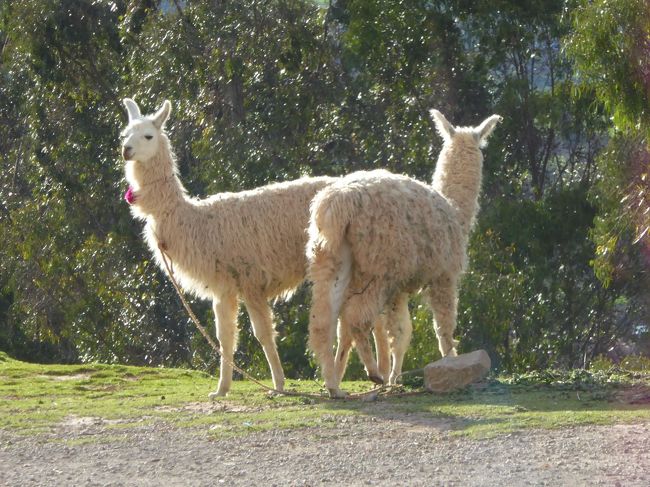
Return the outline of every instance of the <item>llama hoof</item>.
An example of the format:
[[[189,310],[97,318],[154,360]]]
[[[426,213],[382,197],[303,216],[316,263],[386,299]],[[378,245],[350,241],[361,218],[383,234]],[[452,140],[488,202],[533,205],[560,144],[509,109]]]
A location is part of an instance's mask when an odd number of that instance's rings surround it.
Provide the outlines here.
[[[224,397],[227,395],[227,392],[223,391],[216,391],[215,392],[211,392],[208,396],[209,400],[214,401]]]
[[[348,394],[344,391],[340,389],[330,388],[328,388],[330,398],[333,399],[344,399]]]
[[[369,375],[369,379],[374,383],[378,385],[384,385],[384,379],[380,375],[376,375],[372,374],[374,375]]]

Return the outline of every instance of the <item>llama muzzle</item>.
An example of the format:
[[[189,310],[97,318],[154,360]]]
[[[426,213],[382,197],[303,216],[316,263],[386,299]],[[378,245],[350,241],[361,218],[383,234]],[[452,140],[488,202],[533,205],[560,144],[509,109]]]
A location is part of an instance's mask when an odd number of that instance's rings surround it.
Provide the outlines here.
[[[133,151],[132,147],[126,146],[122,148],[122,155],[125,161],[126,160],[131,160],[134,154],[133,155]]]

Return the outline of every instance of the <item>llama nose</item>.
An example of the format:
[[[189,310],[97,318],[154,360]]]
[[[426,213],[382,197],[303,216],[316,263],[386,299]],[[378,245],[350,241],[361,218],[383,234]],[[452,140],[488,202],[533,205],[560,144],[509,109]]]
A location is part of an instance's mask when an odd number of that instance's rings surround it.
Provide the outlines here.
[[[122,153],[123,157],[125,160],[129,160],[132,156],[133,154],[133,150],[131,146],[124,146],[123,149]]]

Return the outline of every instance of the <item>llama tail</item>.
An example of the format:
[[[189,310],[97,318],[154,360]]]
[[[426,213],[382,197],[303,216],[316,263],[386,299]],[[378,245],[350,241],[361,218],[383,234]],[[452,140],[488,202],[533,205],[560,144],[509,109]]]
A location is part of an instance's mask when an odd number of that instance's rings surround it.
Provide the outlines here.
[[[311,206],[311,215],[309,229],[309,240],[307,246],[307,254],[309,265],[308,278],[314,283],[312,309],[316,308],[316,303],[328,303],[318,309],[326,315],[330,333],[334,333],[336,327],[334,325],[339,315],[352,275],[352,253],[346,237],[347,229],[358,205],[354,204],[352,194],[344,189],[336,189],[329,187],[320,192],[314,199]],[[319,346],[312,347],[315,351]]]
[[[330,186],[318,193],[311,204],[311,216],[308,231],[309,239],[307,247],[307,256],[311,263],[317,252],[325,252],[331,255],[341,255],[345,241],[348,227],[361,203],[358,199],[358,193],[347,191],[343,188]]]

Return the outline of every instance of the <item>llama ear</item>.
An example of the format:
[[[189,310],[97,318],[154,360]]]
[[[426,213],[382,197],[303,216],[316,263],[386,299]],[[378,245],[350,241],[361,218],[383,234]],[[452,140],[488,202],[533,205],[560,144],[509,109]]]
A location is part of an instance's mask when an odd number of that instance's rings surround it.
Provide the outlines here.
[[[162,127],[169,117],[171,110],[171,104],[169,100],[165,100],[163,104],[159,110],[153,115],[152,120],[153,124],[159,129],[163,128]]]
[[[141,118],[141,113],[139,108],[137,104],[133,99],[129,98],[124,98],[123,103],[127,110],[130,121]]]
[[[504,119],[498,115],[492,115],[481,123],[482,124],[475,129],[476,136],[477,135],[480,142],[484,143],[489,135],[490,135],[496,126],[496,124],[502,121]]]
[[[443,139],[448,140],[452,138],[455,133],[455,129],[452,124],[448,121],[440,111],[433,109],[429,111],[439,133]]]

